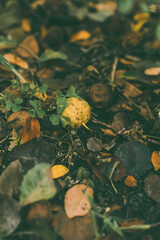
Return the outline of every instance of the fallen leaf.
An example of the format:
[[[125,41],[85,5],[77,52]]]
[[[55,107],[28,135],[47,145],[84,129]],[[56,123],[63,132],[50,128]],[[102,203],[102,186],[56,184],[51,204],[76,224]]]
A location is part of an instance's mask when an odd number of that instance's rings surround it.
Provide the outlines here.
[[[160,169],[160,152],[156,151],[155,150],[152,154],[151,159],[151,161],[154,167],[154,170],[157,171]]]
[[[74,42],[82,40],[86,40],[90,38],[91,36],[91,34],[87,31],[83,30],[75,34],[71,37],[70,42]]]
[[[31,30],[31,24],[29,19],[22,19],[22,29],[26,32],[30,32]]]
[[[130,175],[125,178],[124,183],[129,187],[136,187],[137,185],[137,180],[132,176]]]
[[[27,219],[30,220],[41,219],[45,219],[43,220],[48,219],[46,220],[50,219],[51,215],[51,209],[52,211],[51,204],[47,201],[42,201],[39,203],[32,204],[30,209],[28,213]]]
[[[29,67],[28,63],[19,57],[12,53],[6,53],[8,54],[4,54],[3,56],[9,63],[14,64],[22,68],[26,69],[30,68]]]
[[[77,184],[69,189],[67,192],[65,196],[65,200],[64,202],[66,214],[69,217],[67,218],[72,218],[76,216],[83,216],[87,214],[91,208],[91,205],[88,199],[87,194],[93,197],[93,189],[83,184]]]
[[[132,84],[128,82],[126,82],[125,85],[124,93],[123,94],[128,97],[133,98],[135,98],[141,95],[142,95],[142,91],[140,90]]]
[[[91,240],[95,239],[95,231],[94,233],[92,218],[90,214],[88,214],[82,217],[77,217],[70,219],[67,217],[65,212],[61,207],[56,214],[53,215],[53,218],[52,225],[57,234],[61,236],[63,239],[64,240]]]
[[[116,135],[116,134],[113,130],[106,128],[107,129],[100,128],[101,130],[104,134],[104,135],[111,136],[115,137]]]
[[[24,126],[23,130],[22,139],[20,139],[24,142],[22,143],[25,143],[32,139],[36,137],[40,137],[40,126],[39,121],[35,118],[33,118],[29,116],[26,120],[25,126]]]
[[[144,71],[145,74],[151,76],[156,76],[160,74],[160,67],[152,67],[154,68],[149,68]]]
[[[32,57],[38,58],[37,57],[37,55],[39,51],[39,47],[37,42],[35,38],[31,35],[29,36],[28,36],[21,42],[19,46],[16,50],[17,53],[21,56],[25,58]]]
[[[26,121],[29,116],[29,113],[26,111],[22,111],[24,110],[16,112],[15,112],[10,115],[7,120],[10,127],[11,127],[15,129],[21,128],[25,126]]]
[[[135,62],[124,59],[120,59],[120,62],[126,65],[134,65],[135,63]]]
[[[53,179],[59,178],[65,175],[69,172],[69,169],[63,165],[53,165],[55,166],[51,167],[51,170]]]
[[[152,174],[152,175],[147,176],[144,181],[144,190],[145,192],[148,196],[159,204],[160,204],[160,176],[156,174]]]
[[[46,200],[51,198],[56,194],[57,190],[53,181],[51,174],[50,166],[49,164],[41,163],[43,164],[38,164],[30,170],[28,172],[24,177],[22,184],[20,188],[20,193],[21,191],[20,198],[20,203],[21,205],[25,205],[41,200]]]

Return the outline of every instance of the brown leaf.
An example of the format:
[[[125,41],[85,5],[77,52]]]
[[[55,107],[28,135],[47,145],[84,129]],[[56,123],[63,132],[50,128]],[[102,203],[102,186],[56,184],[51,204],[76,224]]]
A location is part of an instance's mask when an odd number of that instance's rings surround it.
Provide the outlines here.
[[[72,218],[76,216],[82,216],[86,215],[89,211],[91,207],[90,203],[87,197],[87,193],[88,194],[92,197],[93,197],[93,190],[89,187],[86,185],[82,184],[78,184],[70,188],[67,192],[65,196],[65,203],[64,201],[66,214],[69,217],[67,218]]]
[[[47,201],[42,201],[38,203],[36,203],[32,205],[31,206],[30,210],[29,210],[27,218],[30,220],[41,219],[49,219],[51,216],[51,204]]]
[[[31,30],[31,24],[29,19],[22,19],[22,29],[26,32],[30,32]]]
[[[160,169],[160,152],[156,151],[155,150],[152,154],[151,159],[151,161],[154,167],[154,170],[157,171]]]
[[[128,82],[125,83],[124,95],[128,97],[133,98],[140,96],[142,93],[142,91],[141,91],[132,84]]]
[[[14,64],[22,68],[26,69],[30,68],[29,67],[28,63],[19,57],[12,53],[6,53],[8,54],[4,54],[3,56],[9,63]]]
[[[23,111],[23,110],[21,111],[12,113],[8,118],[8,120],[7,118],[9,126],[15,129],[17,129],[21,127],[24,127],[26,122],[26,120],[29,116],[29,113],[27,111]]]
[[[39,51],[39,47],[37,42],[34,37],[30,35],[31,36],[29,36],[24,39],[16,50],[19,55],[25,58],[32,57],[34,56],[35,58],[36,53],[37,55]]]
[[[23,130],[22,139],[23,143],[25,143],[32,139],[36,137],[40,137],[40,126],[39,121],[35,118],[33,118],[29,116],[26,120],[26,122]]]
[[[127,177],[124,182],[125,182],[125,184],[129,187],[136,187],[137,185],[137,180],[132,176],[131,175],[127,176]]]
[[[52,225],[54,228],[57,234],[61,236],[63,239],[64,240],[91,240],[95,239],[94,229],[93,228],[92,217],[88,214],[82,217],[77,217],[70,219],[67,217],[65,212],[61,207],[58,212],[53,216],[53,220]]]

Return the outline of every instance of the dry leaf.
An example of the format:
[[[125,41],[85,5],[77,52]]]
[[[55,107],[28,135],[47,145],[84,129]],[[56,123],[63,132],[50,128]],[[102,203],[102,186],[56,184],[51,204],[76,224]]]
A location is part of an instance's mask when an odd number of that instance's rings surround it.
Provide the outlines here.
[[[160,74],[160,67],[152,67],[154,68],[149,68],[144,71],[145,74],[151,76],[156,76]]]
[[[30,32],[31,30],[31,24],[29,19],[22,19],[22,29],[26,32]]]
[[[55,166],[51,167],[51,171],[52,173],[53,179],[59,178],[65,175],[69,172],[69,169],[63,165],[53,165]]]
[[[154,167],[154,170],[157,171],[160,169],[160,152],[156,151],[155,150],[152,154],[151,159],[151,161]]]
[[[117,8],[117,4],[115,2],[111,1],[106,1],[96,4],[96,9],[99,11],[110,11],[114,13]]]
[[[67,217],[65,212],[61,207],[56,214],[53,215],[53,220],[52,225],[56,233],[62,237],[63,239],[64,240],[91,240],[95,239],[95,231],[94,233],[92,218],[90,214],[88,214],[82,217],[77,217],[70,219]]]
[[[120,59],[120,62],[126,65],[134,65],[135,63],[135,62],[124,59]]]
[[[29,210],[27,218],[29,219],[27,220],[43,219],[50,219],[51,215],[52,207],[51,209],[51,204],[47,201],[41,201],[40,203],[36,203],[32,205],[31,206],[30,210]]]
[[[17,129],[21,127],[25,127],[24,126],[26,122],[26,119],[30,116],[28,112],[26,111],[17,111],[19,112],[15,112],[10,115],[7,120],[10,127],[15,128],[13,129]]]
[[[127,176],[127,177],[124,182],[125,182],[125,184],[129,187],[136,187],[137,185],[137,180],[132,176],[131,175]]]
[[[19,57],[12,53],[6,53],[8,54],[4,54],[3,56],[9,63],[14,64],[22,68],[26,69],[30,68],[29,67],[28,63]]]
[[[137,88],[132,84],[128,82],[126,82],[125,85],[124,93],[123,94],[128,97],[133,98],[135,98],[141,95],[142,93],[142,91]]]
[[[40,126],[39,121],[35,118],[33,118],[29,116],[26,120],[26,122],[23,130],[22,139],[23,143],[25,143],[32,139],[36,137],[40,137]]]
[[[72,218],[76,216],[82,216],[86,215],[89,211],[91,207],[91,205],[88,199],[87,194],[93,197],[93,189],[89,187],[86,185],[80,184],[78,184],[70,188],[67,192],[65,196],[65,202],[64,202],[66,214],[69,217],[67,218]]]
[[[34,37],[30,35],[31,36],[29,36],[24,39],[25,40],[21,42],[19,46],[16,50],[19,55],[25,58],[32,57],[38,58],[37,57],[36,53],[37,55],[39,51],[39,47],[37,42]]]
[[[83,30],[75,34],[71,37],[70,42],[75,42],[81,40],[85,40],[89,39],[91,35],[88,31]]]
[[[113,130],[109,129],[106,129],[100,128],[101,130],[104,134],[105,135],[110,136],[114,136],[112,137],[116,136],[116,134]]]

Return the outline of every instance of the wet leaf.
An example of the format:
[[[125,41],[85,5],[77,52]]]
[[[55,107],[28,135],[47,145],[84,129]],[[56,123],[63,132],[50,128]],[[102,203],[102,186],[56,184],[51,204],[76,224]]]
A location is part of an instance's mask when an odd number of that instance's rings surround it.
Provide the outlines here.
[[[20,204],[22,205],[26,205],[40,200],[44,200],[52,198],[56,193],[57,192],[56,188],[52,179],[50,167],[48,164],[42,163],[44,164],[37,164],[35,167],[28,171],[28,172],[24,177],[22,184],[20,188],[21,193],[20,196]]]
[[[65,203],[64,201],[66,214],[69,217],[67,218],[72,218],[76,216],[82,216],[86,215],[89,211],[91,207],[90,203],[87,197],[87,193],[88,194],[92,197],[93,197],[93,190],[89,187],[85,185],[81,184],[78,184],[70,188],[67,192],[65,196]]]
[[[154,170],[157,171],[160,169],[160,152],[156,151],[155,150],[152,154],[151,159],[151,161],[154,167]]]
[[[59,178],[65,175],[69,172],[69,169],[63,165],[53,165],[55,166],[51,167],[51,170],[53,179]]]

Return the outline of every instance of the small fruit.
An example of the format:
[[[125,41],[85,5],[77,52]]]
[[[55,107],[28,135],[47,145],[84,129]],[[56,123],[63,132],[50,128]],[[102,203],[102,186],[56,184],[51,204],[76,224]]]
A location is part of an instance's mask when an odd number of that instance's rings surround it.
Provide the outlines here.
[[[86,124],[89,120],[91,116],[91,109],[89,105],[86,101],[81,98],[71,97],[72,98],[68,98],[68,105],[65,109],[62,114],[62,116],[70,118],[71,123],[70,124],[73,128],[77,128],[81,127],[82,124]]]

